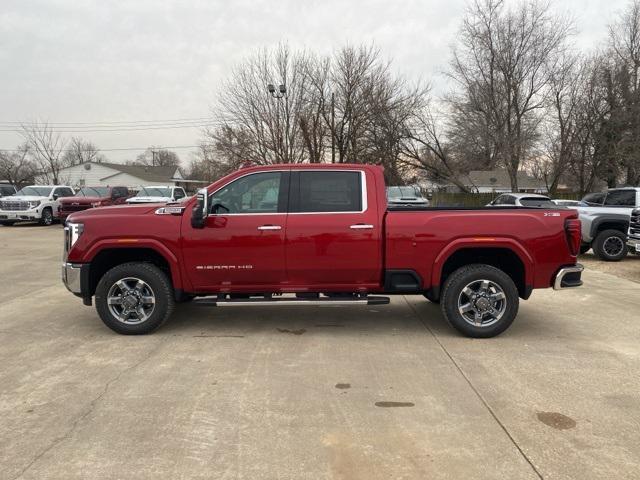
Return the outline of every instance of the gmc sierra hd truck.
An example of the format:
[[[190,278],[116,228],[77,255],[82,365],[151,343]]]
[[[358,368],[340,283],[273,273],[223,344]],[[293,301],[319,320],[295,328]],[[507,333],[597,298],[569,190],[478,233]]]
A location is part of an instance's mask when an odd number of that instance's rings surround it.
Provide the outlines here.
[[[61,199],[56,217],[63,221],[72,213],[92,208],[123,204],[130,197],[130,193],[127,187],[121,186],[84,186],[74,196]]]
[[[528,299],[534,288],[564,288],[581,286],[582,266],[576,263],[580,242],[580,222],[575,210],[519,207],[466,209],[388,207],[382,167],[365,165],[279,165],[244,168],[221,179],[184,203],[105,207],[71,214],[66,221],[62,278],[68,289],[90,306],[94,297],[98,314],[106,325],[120,334],[141,334],[153,331],[170,316],[176,303],[192,300],[206,305],[285,305],[386,304],[392,294],[421,294],[440,305],[447,321],[467,337],[492,337],[504,331],[515,319],[521,298]]]

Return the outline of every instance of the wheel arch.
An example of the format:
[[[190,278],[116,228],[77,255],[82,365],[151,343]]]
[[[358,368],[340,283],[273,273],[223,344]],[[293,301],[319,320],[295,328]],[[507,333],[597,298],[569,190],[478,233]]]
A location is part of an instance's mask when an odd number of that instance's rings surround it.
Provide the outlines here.
[[[136,242],[135,246],[106,244],[92,248],[87,257],[90,266],[88,283],[89,295],[94,295],[97,284],[106,271],[120,264],[132,262],[141,262],[154,264],[167,274],[175,290],[182,290],[182,281],[177,259],[163,244],[159,247],[153,243],[141,242]]]
[[[612,230],[617,230],[627,235],[629,224],[629,217],[624,215],[612,214],[613,215],[608,215],[604,218],[598,218],[593,221],[591,227],[591,238],[595,239],[597,235],[603,231],[611,229]]]
[[[531,295],[533,281],[533,260],[523,247],[512,241],[496,241],[491,243],[467,242],[460,242],[441,252],[435,260],[432,276],[432,285],[431,292],[439,296],[442,286],[450,274],[464,265],[481,263],[494,266],[507,273],[515,283],[520,297],[526,299]]]

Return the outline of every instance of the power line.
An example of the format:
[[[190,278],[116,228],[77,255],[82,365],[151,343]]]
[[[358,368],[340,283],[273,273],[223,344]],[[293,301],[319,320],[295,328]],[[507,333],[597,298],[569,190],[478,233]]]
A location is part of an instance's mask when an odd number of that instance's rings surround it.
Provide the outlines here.
[[[34,123],[38,124],[38,123],[50,126],[54,126],[58,125],[63,126],[69,126],[86,125],[90,126],[103,125],[139,124],[152,124],[183,123],[209,121],[212,117],[191,117],[189,118],[168,119],[146,120],[133,120],[111,121],[72,122],[48,122],[16,121],[12,120],[4,121],[0,120],[0,125],[22,125]]]
[[[70,151],[77,152],[104,152],[127,151],[143,151],[148,149],[153,150],[169,150],[182,149],[199,148],[203,146],[211,146],[214,144],[200,144],[198,145],[188,145],[166,146],[129,147],[119,148],[109,148],[105,149],[101,148],[91,149],[83,149],[79,150],[75,149],[61,149],[52,151],[52,153],[61,153]],[[0,151],[9,152],[20,152],[20,149],[4,149],[0,148]]]
[[[227,123],[216,121],[204,123],[185,124],[183,125],[177,124],[173,124],[149,126],[113,128],[108,127],[96,128],[65,128],[67,129],[52,128],[48,126],[44,127],[56,133],[89,133],[112,132],[144,131],[170,129],[195,128],[200,128],[214,126],[226,125]],[[22,127],[3,128],[0,124],[0,132],[14,132],[19,133],[23,131]]]

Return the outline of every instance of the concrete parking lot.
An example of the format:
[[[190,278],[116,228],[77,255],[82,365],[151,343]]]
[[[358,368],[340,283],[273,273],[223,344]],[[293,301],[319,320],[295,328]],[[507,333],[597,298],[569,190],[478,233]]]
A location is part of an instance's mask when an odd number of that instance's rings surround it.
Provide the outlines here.
[[[519,318],[505,334],[492,340],[474,340],[461,337],[445,325],[438,307],[417,296],[396,297],[388,307],[334,307],[208,308],[182,304],[172,319],[153,336],[120,337],[102,325],[95,312],[66,291],[59,280],[62,228],[24,225],[0,229],[1,264],[0,315],[0,479],[84,478],[409,479],[605,479],[638,478],[640,467],[640,283],[588,268],[583,288],[565,292],[537,291],[521,307]]]

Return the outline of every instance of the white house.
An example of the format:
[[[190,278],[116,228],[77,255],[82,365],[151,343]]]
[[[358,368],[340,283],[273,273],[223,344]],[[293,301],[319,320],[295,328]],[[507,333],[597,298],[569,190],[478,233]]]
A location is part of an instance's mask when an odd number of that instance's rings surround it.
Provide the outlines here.
[[[172,166],[157,166],[129,165],[101,162],[87,162],[59,170],[59,183],[75,187],[90,186],[125,186],[135,190],[142,186],[159,185],[184,185],[192,182],[184,179],[178,167]]]

